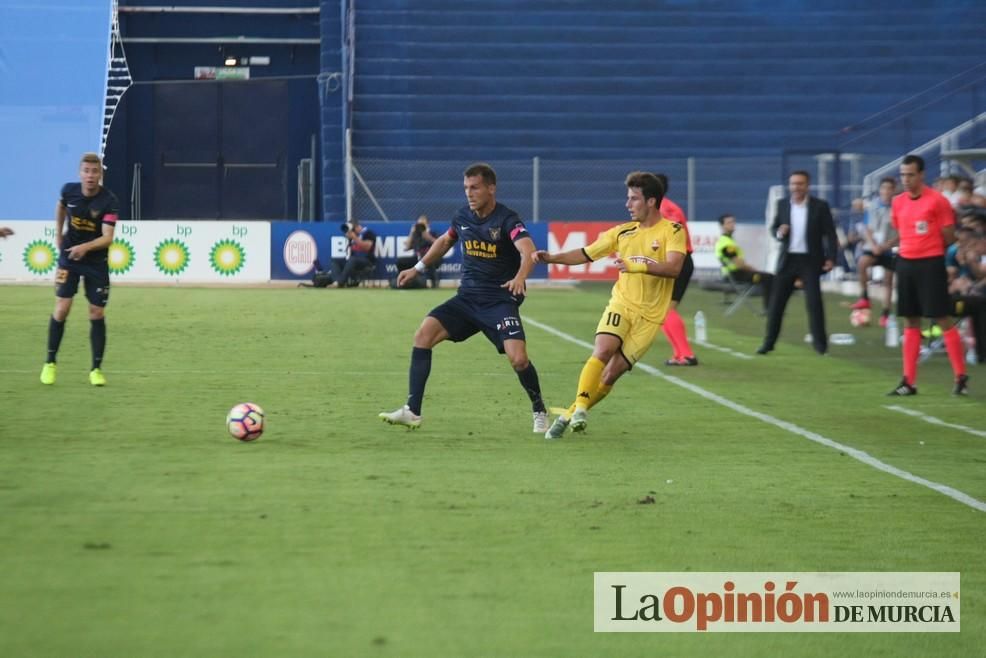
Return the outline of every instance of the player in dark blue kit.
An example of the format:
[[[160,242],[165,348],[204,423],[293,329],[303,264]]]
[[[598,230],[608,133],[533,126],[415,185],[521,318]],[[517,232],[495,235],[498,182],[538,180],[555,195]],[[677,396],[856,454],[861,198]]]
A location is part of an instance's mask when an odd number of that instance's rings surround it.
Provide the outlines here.
[[[113,193],[101,186],[103,171],[101,159],[96,153],[85,153],[80,162],[80,183],[68,183],[63,186],[59,202],[56,207],[56,246],[59,252],[59,260],[55,278],[56,290],[56,305],[49,322],[47,357],[40,377],[42,384],[53,385],[56,379],[56,357],[64,331],[65,323],[80,282],[80,278],[84,280],[85,293],[89,303],[90,337],[92,352],[92,369],[88,377],[92,386],[103,386],[107,383],[101,367],[106,342],[105,307],[109,298],[110,286],[108,262],[108,248],[112,241],[118,216],[118,202]]]
[[[542,398],[537,372],[527,356],[525,336],[519,313],[526,287],[526,279],[534,265],[532,256],[536,248],[517,213],[496,201],[496,173],[487,163],[476,163],[464,171],[464,187],[468,205],[457,212],[448,231],[437,239],[414,267],[400,271],[397,285],[402,286],[439,261],[457,241],[463,252],[462,278],[456,295],[428,313],[415,334],[409,376],[409,394],[405,405],[396,411],[381,413],[379,417],[389,423],[415,428],[421,424],[421,409],[426,382],[430,372],[432,348],[446,339],[459,342],[481,332],[509,359],[532,403],[535,433],[543,434],[548,428],[548,415]]]

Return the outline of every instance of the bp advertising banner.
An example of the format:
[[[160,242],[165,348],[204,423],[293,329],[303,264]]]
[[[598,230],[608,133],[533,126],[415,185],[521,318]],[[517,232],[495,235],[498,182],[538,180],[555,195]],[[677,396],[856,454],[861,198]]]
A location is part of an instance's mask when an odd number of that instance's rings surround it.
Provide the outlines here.
[[[113,281],[191,283],[250,283],[267,282],[270,278],[269,246],[270,242],[270,225],[266,222],[229,222],[207,221],[184,222],[162,221],[119,222],[109,252],[109,267]],[[51,280],[57,265],[55,243],[54,222],[20,221],[6,223],[16,233],[5,240],[0,240],[0,278],[19,280]]]
[[[314,271],[314,263],[317,259],[324,269],[328,269],[332,260],[346,260],[348,242],[338,224],[327,222],[310,223],[290,222],[272,222],[271,227],[270,259],[272,279],[310,279]],[[398,222],[367,222],[364,227],[372,229],[377,237],[376,248],[377,266],[373,279],[391,280],[399,271],[398,260],[407,259],[406,267],[416,262],[415,254],[403,246],[412,228],[413,221]],[[439,270],[442,278],[457,279],[461,276],[461,252],[456,244],[446,255]],[[547,240],[547,224],[531,224],[526,227],[539,248],[544,248]],[[430,229],[437,236],[448,230],[448,224],[433,222]],[[538,265],[530,278],[547,278],[546,266]]]

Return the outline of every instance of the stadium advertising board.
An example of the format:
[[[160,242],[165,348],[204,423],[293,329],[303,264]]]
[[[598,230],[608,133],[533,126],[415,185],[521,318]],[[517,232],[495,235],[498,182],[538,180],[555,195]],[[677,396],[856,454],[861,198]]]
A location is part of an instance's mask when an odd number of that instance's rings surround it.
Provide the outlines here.
[[[270,280],[269,254],[270,230],[268,222],[170,221],[118,222],[109,253],[109,266],[112,280],[123,282],[209,283],[262,283]],[[0,278],[27,281],[53,281],[58,258],[55,246],[54,222],[18,221],[6,223],[14,230],[14,235],[0,242]]]
[[[552,253],[582,248],[593,242],[603,232],[622,222],[585,221],[565,222],[554,221],[548,224],[547,247]],[[688,226],[694,248],[693,257],[695,268],[719,269],[719,265],[715,257],[714,247],[720,233],[718,222],[689,222]],[[615,280],[618,274],[615,264],[615,255],[590,263],[577,266],[549,265],[548,277],[553,280]]]
[[[345,261],[348,241],[341,230],[338,222],[303,223],[298,222],[272,222],[271,227],[270,260],[271,264],[271,278],[277,280],[309,280],[314,272],[314,261],[318,260],[324,269],[329,269],[331,260]],[[377,263],[375,272],[371,278],[381,280],[391,280],[397,275],[400,265],[406,267],[413,265],[417,259],[414,253],[403,246],[413,224],[410,220],[394,222],[367,222],[364,226],[372,230],[377,236],[376,251]],[[459,279],[463,260],[457,244],[446,255],[440,268],[441,277],[445,279]],[[543,247],[547,239],[547,226],[543,224],[530,224],[528,229],[537,246]],[[546,278],[547,274],[545,266],[539,264],[529,278]],[[433,222],[431,227],[436,236],[448,229],[448,223]]]

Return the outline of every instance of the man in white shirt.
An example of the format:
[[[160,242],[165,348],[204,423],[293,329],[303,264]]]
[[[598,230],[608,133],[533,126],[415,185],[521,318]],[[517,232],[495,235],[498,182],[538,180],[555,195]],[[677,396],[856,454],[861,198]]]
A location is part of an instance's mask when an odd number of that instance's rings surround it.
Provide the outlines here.
[[[819,277],[834,266],[838,241],[830,208],[826,202],[809,195],[810,174],[799,170],[789,176],[788,186],[790,198],[778,201],[772,233],[781,243],[777,272],[770,301],[765,338],[757,353],[763,355],[773,351],[780,332],[785,308],[798,278],[802,281],[810,324],[814,349],[820,354],[825,354],[828,346],[824,311]]]

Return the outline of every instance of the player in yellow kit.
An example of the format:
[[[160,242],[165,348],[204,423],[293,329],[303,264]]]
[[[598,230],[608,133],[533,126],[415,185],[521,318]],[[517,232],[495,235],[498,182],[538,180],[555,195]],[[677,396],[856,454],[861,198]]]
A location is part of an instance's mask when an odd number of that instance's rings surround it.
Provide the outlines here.
[[[654,173],[632,172],[626,177],[627,195],[626,205],[632,220],[608,230],[587,247],[554,254],[541,250],[532,254],[535,262],[569,265],[579,265],[616,253],[619,276],[597,327],[593,352],[581,371],[575,401],[566,412],[557,418],[545,434],[545,439],[559,439],[569,426],[575,432],[583,432],[587,425],[587,411],[609,393],[618,378],[630,369],[644,355],[659,332],[670,304],[674,283],[684,263],[686,251],[686,233],[682,225],[661,217],[659,208],[664,195],[664,187]]]

